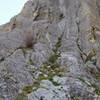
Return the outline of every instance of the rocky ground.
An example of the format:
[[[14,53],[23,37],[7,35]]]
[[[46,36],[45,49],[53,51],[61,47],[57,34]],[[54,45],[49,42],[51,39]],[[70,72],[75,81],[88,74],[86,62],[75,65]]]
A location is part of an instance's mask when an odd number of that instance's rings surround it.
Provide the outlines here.
[[[28,0],[20,13],[12,18],[9,23],[0,26],[0,100],[100,100],[100,1],[98,0]]]

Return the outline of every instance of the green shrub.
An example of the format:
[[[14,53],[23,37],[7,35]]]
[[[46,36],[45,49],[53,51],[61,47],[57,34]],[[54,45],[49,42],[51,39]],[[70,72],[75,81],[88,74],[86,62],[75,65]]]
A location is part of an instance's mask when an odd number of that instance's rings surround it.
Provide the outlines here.
[[[28,97],[24,94],[18,94],[15,98],[14,96],[14,100],[28,100]]]

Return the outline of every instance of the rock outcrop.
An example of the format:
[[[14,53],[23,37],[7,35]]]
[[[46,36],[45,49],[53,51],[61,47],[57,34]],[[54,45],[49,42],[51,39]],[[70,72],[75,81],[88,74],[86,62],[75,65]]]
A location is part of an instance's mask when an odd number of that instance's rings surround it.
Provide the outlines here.
[[[10,20],[10,22],[4,25],[0,26],[0,100],[100,100],[100,1],[98,0],[30,0],[26,2],[26,3],[21,12]]]

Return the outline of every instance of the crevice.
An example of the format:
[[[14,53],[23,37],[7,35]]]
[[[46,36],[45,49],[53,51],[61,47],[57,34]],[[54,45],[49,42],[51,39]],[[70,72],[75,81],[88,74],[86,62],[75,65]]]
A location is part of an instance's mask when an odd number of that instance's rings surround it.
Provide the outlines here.
[[[1,63],[14,54],[17,50],[21,49],[23,53],[24,58],[25,56],[25,51],[26,47],[19,47],[15,49],[14,48],[13,52],[12,52],[7,56],[3,57],[0,59],[0,63]]]
[[[76,44],[79,50],[80,54],[80,56],[83,62],[85,62],[84,57],[84,56],[87,57],[87,55],[81,48],[80,43],[79,45],[80,35],[80,26],[79,28],[80,22],[79,21],[77,22],[76,20],[77,29],[77,33],[78,35],[76,40]]]

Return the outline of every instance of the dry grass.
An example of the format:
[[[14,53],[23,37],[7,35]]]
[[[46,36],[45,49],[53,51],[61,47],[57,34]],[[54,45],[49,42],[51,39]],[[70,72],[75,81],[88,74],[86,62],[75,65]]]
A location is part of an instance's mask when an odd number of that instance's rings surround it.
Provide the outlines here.
[[[34,38],[32,34],[32,32],[28,31],[30,32],[24,32],[24,38],[25,46],[28,48],[32,48],[34,43]]]

